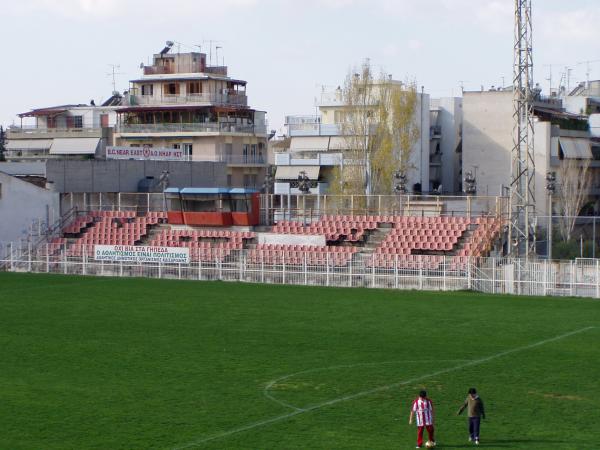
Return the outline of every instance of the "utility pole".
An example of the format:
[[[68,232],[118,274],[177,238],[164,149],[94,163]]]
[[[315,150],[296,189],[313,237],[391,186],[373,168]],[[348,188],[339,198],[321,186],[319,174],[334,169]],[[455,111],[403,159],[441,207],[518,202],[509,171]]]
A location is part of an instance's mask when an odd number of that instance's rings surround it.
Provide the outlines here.
[[[535,240],[532,235],[536,231],[530,229],[535,215],[535,178],[533,110],[533,98],[532,94],[533,78],[532,37],[532,0],[515,0],[515,26],[513,88],[513,141],[511,173],[510,198],[511,205],[509,231],[509,253],[514,256],[528,258],[535,254],[534,244]]]

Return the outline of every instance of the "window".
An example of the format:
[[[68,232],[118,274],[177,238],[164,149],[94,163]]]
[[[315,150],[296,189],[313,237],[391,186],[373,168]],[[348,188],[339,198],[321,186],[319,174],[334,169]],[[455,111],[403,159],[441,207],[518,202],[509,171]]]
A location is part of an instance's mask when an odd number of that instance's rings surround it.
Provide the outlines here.
[[[253,163],[256,159],[256,154],[257,146],[256,144],[252,144],[251,147],[251,160]]]
[[[73,128],[83,128],[83,117],[81,116],[73,116],[73,122],[72,120],[73,126]]]
[[[166,83],[164,86],[164,91],[165,95],[178,95],[179,93],[179,84],[177,83]]]
[[[232,176],[233,175],[229,174],[227,176],[227,185],[228,187],[232,187]]]
[[[182,146],[185,158],[188,161],[190,161],[192,156],[193,146],[191,143],[183,143]]]
[[[47,128],[56,128],[56,118],[54,117],[47,117]]]
[[[145,84],[141,86],[141,90],[142,96],[152,96],[153,94],[153,85],[151,84]]]
[[[178,143],[176,143],[172,145],[172,148],[175,149],[180,149],[180,144]]]
[[[2,185],[0,182],[0,200],[2,197]]]
[[[246,162],[248,161],[249,146],[248,144],[244,144],[243,147],[243,161]]]
[[[187,85],[187,93],[190,94],[200,94],[202,91],[200,82],[196,81],[194,82],[189,82]]]

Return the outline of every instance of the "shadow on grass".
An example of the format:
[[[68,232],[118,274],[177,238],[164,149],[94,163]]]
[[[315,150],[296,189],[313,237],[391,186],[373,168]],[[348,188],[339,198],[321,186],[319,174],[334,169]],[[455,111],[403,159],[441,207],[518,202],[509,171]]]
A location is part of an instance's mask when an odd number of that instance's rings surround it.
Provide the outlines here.
[[[558,444],[575,443],[572,441],[553,440],[541,439],[524,439],[499,439],[482,441],[480,445],[476,446],[472,443],[458,444],[460,445],[442,444],[438,446],[441,448],[511,448],[515,448],[515,445],[522,444]]]

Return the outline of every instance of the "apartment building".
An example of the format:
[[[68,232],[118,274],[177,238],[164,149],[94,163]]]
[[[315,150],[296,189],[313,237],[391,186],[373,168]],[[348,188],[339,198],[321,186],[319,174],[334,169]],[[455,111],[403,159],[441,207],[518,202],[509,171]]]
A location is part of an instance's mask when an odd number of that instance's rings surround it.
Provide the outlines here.
[[[333,168],[365,163],[351,159],[349,146],[353,143],[352,137],[344,135],[342,124],[348,109],[343,97],[341,87],[331,92],[322,92],[317,104],[318,114],[308,115],[286,116],[285,125],[289,139],[286,146],[275,149],[274,157],[276,168],[274,194],[298,194],[298,176],[307,177],[310,181],[310,194],[326,194],[333,176]],[[410,154],[409,169],[407,175],[407,187],[409,192],[417,192],[428,191],[430,187],[430,131],[429,94],[419,93],[417,95],[414,120],[419,130],[419,137],[416,141]],[[391,85],[401,85],[400,81],[390,80]]]
[[[112,144],[112,129],[116,122],[116,112],[121,102],[122,97],[116,93],[101,105],[89,104],[69,104],[35,109],[18,115],[20,124],[7,127],[6,159],[10,161],[43,161],[54,158],[81,159],[100,157],[104,154],[105,147]]]
[[[511,154],[513,146],[513,90],[492,90],[488,91],[465,92],[463,98],[463,116],[462,161],[463,173],[470,171],[475,174],[477,194],[494,196],[506,195],[511,179]],[[547,215],[549,211],[548,192],[546,188],[546,173],[554,172],[560,173],[560,167],[568,161],[589,161],[592,179],[592,185],[590,195],[596,211],[598,210],[600,195],[600,142],[591,135],[589,118],[585,111],[570,112],[565,108],[566,100],[556,97],[543,97],[539,95],[534,102],[534,127],[535,135],[534,146],[536,214]]]
[[[184,160],[223,162],[227,164],[227,184],[231,187],[246,187],[261,188],[268,164],[267,129],[266,112],[249,108],[245,80],[228,77],[228,67],[207,65],[206,54],[198,52],[184,53],[172,53],[169,44],[160,53],[154,55],[152,65],[142,67],[142,77],[130,81],[130,88],[124,99],[123,106],[118,109],[114,133],[114,144],[115,148],[178,149]]]

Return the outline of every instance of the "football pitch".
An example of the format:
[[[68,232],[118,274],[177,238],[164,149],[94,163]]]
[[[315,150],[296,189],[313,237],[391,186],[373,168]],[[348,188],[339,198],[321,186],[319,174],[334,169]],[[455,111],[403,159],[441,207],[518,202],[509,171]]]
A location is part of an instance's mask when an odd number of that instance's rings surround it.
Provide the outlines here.
[[[482,422],[481,448],[600,449],[600,304],[597,300],[493,296],[464,292],[446,293],[261,285],[234,283],[5,274],[0,274],[0,449],[128,449],[414,449],[416,428],[408,425],[409,408],[420,388],[426,388],[435,406],[438,448],[469,448],[466,416],[455,416],[470,387],[476,387],[486,405],[487,418]]]

